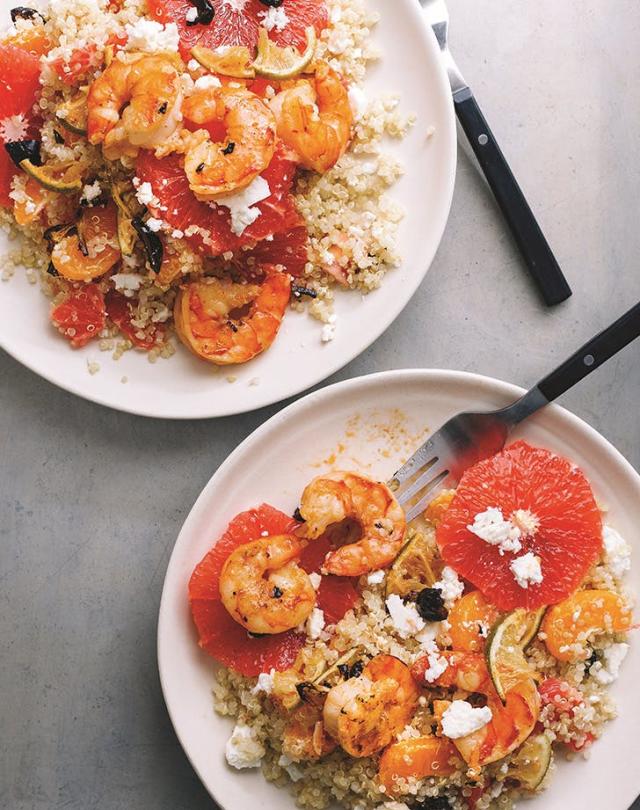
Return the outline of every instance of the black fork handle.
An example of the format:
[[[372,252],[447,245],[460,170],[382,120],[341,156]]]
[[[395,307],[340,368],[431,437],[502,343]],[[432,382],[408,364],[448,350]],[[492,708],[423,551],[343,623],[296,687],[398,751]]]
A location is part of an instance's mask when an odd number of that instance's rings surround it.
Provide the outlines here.
[[[640,336],[640,304],[639,302],[616,321],[585,344],[567,360],[538,383],[536,387],[549,402],[563,394],[613,356]]]
[[[488,124],[472,92],[467,88],[454,94],[454,103],[457,116],[511,231],[530,273],[547,305],[555,305],[567,299],[572,293],[571,289]]]

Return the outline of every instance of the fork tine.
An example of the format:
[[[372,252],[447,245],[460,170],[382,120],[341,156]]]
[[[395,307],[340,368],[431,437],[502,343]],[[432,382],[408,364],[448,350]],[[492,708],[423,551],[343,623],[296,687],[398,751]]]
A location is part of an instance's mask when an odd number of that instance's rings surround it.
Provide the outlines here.
[[[426,487],[429,487],[431,483],[443,473],[448,473],[448,466],[445,460],[434,457],[433,462],[422,472],[404,489],[395,493],[398,502],[402,505],[409,503],[418,493]]]
[[[447,476],[447,471],[442,471],[436,480],[432,481],[425,491],[423,495],[417,503],[406,510],[406,519],[407,523],[411,522],[416,517],[423,512],[433,498],[434,490],[440,487],[440,486]]]
[[[418,448],[418,449],[392,477],[389,483],[391,484],[395,483],[399,486],[414,475],[431,461],[437,460],[434,450],[434,444],[433,437],[430,438]]]

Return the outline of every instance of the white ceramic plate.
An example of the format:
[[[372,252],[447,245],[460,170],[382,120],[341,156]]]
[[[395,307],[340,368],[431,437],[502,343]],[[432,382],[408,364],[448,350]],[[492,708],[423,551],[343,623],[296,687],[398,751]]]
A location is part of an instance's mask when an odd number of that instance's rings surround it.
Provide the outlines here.
[[[266,501],[290,514],[296,508],[303,483],[331,467],[367,470],[382,480],[388,478],[424,437],[426,428],[433,430],[458,411],[502,407],[524,392],[515,386],[481,376],[451,371],[394,371],[359,378],[325,388],[290,405],[261,426],[234,451],[208,483],[183,526],[168,567],[160,610],[158,634],[159,671],[167,707],[181,744],[208,791],[225,810],[294,810],[294,803],[289,794],[264,781],[260,772],[240,772],[229,769],[224,762],[224,747],[233,723],[214,714],[211,692],[215,665],[198,647],[187,603],[187,585],[191,572],[237,512]],[[640,644],[636,638],[612,692],[619,702],[620,716],[608,725],[602,739],[593,747],[590,761],[560,762],[549,790],[526,806],[548,810],[579,810],[596,807],[626,810],[640,791],[640,774],[624,752],[636,749],[640,709]],[[578,418],[554,404],[517,431],[533,443],[546,446],[574,460],[587,474],[599,500],[609,506],[609,519],[640,555],[640,476],[604,438]],[[640,593],[640,566],[636,562],[628,585]]]
[[[128,412],[162,418],[203,418],[244,412],[287,398],[325,379],[367,348],[397,317],[422,280],[431,263],[445,227],[454,187],[456,152],[456,132],[450,92],[435,40],[422,19],[416,0],[368,0],[382,15],[374,36],[385,57],[370,70],[366,84],[368,95],[401,94],[401,112],[417,114],[417,123],[404,141],[390,141],[387,148],[406,166],[406,174],[390,193],[408,212],[399,233],[399,250],[404,259],[402,266],[388,274],[381,289],[364,298],[357,292],[336,295],[337,331],[333,342],[321,343],[321,325],[308,316],[289,311],[277,340],[268,352],[248,364],[216,373],[213,367],[189,354],[181,345],[173,358],[150,365],[143,353],[130,352],[116,362],[92,345],[73,352],[48,324],[48,300],[29,284],[21,271],[0,287],[0,346],[42,377],[84,398]],[[100,372],[91,377],[87,370],[87,359],[100,362]],[[0,233],[0,254],[8,249]],[[435,126],[435,135],[427,138],[428,127]],[[238,378],[232,385],[225,378],[230,374]]]

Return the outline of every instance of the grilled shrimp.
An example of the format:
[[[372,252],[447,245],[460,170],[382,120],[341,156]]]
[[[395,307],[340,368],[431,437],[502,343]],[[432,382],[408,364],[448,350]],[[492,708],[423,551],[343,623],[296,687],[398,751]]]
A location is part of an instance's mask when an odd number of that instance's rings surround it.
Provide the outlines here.
[[[296,563],[303,547],[301,541],[292,535],[276,535],[258,539],[242,545],[229,555],[222,569],[219,583],[221,600],[232,618],[252,633],[273,634],[284,632],[303,623],[313,610],[316,600],[316,593],[308,574]]]
[[[353,116],[347,91],[338,74],[325,62],[317,62],[314,79],[304,79],[277,94],[269,103],[276,117],[278,134],[285,144],[295,151],[303,167],[323,173],[331,168],[346,151],[351,135]]]
[[[276,123],[273,113],[259,97],[245,88],[225,87],[204,88],[195,91],[183,104],[183,113],[186,120],[196,125],[205,127],[217,123],[222,124],[227,131],[224,141],[214,141],[209,137],[199,142],[185,153],[185,172],[192,190],[199,199],[208,200],[242,189],[251,183],[270,163],[276,148]]]
[[[181,120],[181,108],[183,97],[180,74],[176,67],[176,60],[169,55],[156,54],[152,55],[136,54],[123,61],[115,58],[90,87],[87,102],[88,111],[87,130],[89,142],[94,145],[101,144],[106,159],[116,160],[124,156],[135,157],[140,147],[152,148],[161,144],[175,132]]]
[[[328,735],[325,728],[322,713],[322,707],[313,703],[303,703],[292,712],[285,726],[282,742],[282,752],[294,762],[317,760],[334,750],[338,744]]]
[[[357,576],[386,567],[394,560],[402,546],[406,531],[406,522],[404,513],[390,489],[385,485],[359,474],[347,472],[333,472],[315,478],[304,490],[299,508],[305,523],[302,530],[307,538],[316,539],[337,524],[354,521],[360,532],[360,538],[355,542],[346,544],[327,554],[323,568],[327,573],[345,576]]]
[[[288,275],[271,268],[262,284],[243,284],[224,279],[210,277],[191,282],[180,290],[175,302],[174,317],[177,334],[186,347],[205,360],[220,365],[244,363],[265,350],[272,344],[276,336],[289,301],[291,281]]]
[[[327,695],[323,710],[323,717],[326,730],[346,752],[355,757],[370,756],[386,747],[398,732],[404,728],[412,715],[418,698],[418,690],[408,667],[396,658],[383,654],[375,657],[366,665],[360,677],[352,678],[333,687]]]
[[[534,680],[524,674],[506,694],[506,701],[503,705],[494,687],[482,654],[469,652],[444,651],[439,654],[447,661],[447,669],[433,682],[433,686],[455,687],[469,693],[478,693],[485,696],[493,717],[485,726],[470,734],[452,741],[471,770],[477,774],[481,767],[503,758],[520,746],[533,731],[540,712],[540,699]],[[414,663],[413,671],[418,680],[424,680],[424,671],[429,665],[425,658]],[[446,700],[433,701],[436,716],[439,720],[451,703]]]

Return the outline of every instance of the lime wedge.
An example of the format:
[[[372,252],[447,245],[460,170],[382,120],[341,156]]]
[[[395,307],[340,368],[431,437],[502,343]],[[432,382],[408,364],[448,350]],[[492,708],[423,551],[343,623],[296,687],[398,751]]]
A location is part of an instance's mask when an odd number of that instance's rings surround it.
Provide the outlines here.
[[[396,594],[402,597],[412,592],[418,592],[427,587],[432,587],[436,580],[431,564],[433,554],[431,545],[425,535],[414,530],[409,530],[409,539],[396,558],[387,576],[386,583],[386,595]]]
[[[20,162],[20,167],[31,177],[38,182],[41,186],[50,191],[66,194],[79,193],[82,188],[82,182],[79,178],[70,180],[66,180],[56,175],[56,172],[51,167],[43,166],[37,166],[28,159]]]
[[[255,77],[255,71],[251,63],[251,55],[247,47],[241,46],[232,46],[222,49],[219,53],[211,49],[201,46],[194,46],[190,53],[201,66],[213,73],[226,76],[245,79]]]
[[[256,74],[276,80],[282,80],[291,78],[303,72],[311,62],[315,53],[316,41],[316,33],[313,25],[305,28],[306,44],[303,54],[291,46],[282,48],[269,39],[266,29],[262,28],[259,35],[257,57],[252,64]]]
[[[537,734],[528,738],[519,749],[509,764],[507,776],[518,781],[521,787],[530,791],[536,790],[541,784],[547,774],[552,761],[552,745],[545,734]]]
[[[506,693],[515,685],[527,677],[531,677],[532,671],[524,655],[524,649],[534,636],[542,620],[541,612],[530,613],[522,609],[517,609],[498,619],[492,627],[487,639],[485,650],[487,666],[495,688],[502,701],[506,700]]]

